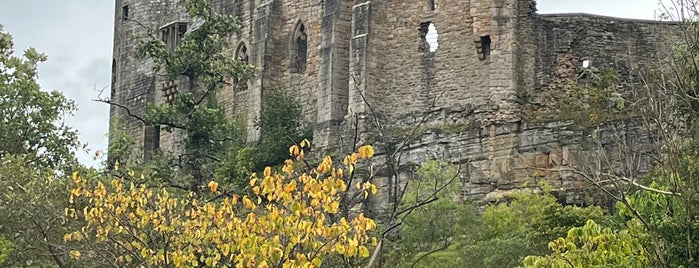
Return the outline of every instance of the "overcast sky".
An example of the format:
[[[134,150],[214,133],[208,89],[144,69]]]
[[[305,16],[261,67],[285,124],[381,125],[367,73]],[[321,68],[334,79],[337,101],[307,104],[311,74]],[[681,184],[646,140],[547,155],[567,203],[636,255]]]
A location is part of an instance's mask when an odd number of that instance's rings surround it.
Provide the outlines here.
[[[39,81],[43,89],[63,91],[66,96],[76,100],[79,109],[74,117],[67,121],[79,131],[81,142],[86,143],[91,150],[89,153],[80,153],[79,158],[84,164],[97,165],[92,156],[96,150],[105,150],[107,146],[108,114],[108,106],[93,101],[101,89],[105,89],[104,96],[109,96],[110,74],[112,51],[114,0],[0,0],[0,24],[5,25],[5,29],[13,35],[15,40],[15,49],[19,52],[31,46],[48,55],[49,60],[40,66]],[[552,13],[581,12],[630,18],[654,19],[658,6],[656,0],[539,0],[538,7],[540,13]]]

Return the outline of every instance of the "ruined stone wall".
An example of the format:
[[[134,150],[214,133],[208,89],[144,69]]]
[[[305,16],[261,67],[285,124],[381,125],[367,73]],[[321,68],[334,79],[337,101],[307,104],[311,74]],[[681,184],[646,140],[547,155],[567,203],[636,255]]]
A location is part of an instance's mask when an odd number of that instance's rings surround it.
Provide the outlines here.
[[[303,104],[305,118],[315,124],[314,142],[320,150],[331,148],[347,149],[353,143],[355,122],[358,118],[360,142],[371,142],[375,126],[375,116],[398,142],[422,121],[418,136],[406,143],[402,159],[406,165],[419,164],[431,158],[443,159],[462,166],[463,193],[470,200],[491,200],[508,191],[535,184],[542,179],[561,189],[582,188],[582,181],[569,173],[551,171],[565,162],[586,162],[594,153],[584,146],[585,133],[564,121],[530,122],[522,118],[522,100],[517,97],[523,92],[531,93],[534,101],[541,105],[547,105],[546,93],[562,91],[573,85],[582,68],[582,62],[588,60],[592,68],[614,67],[620,72],[623,90],[632,90],[639,85],[639,77],[649,68],[663,67],[671,51],[671,36],[678,36],[675,24],[620,19],[580,14],[560,15],[537,15],[534,0],[390,0],[380,1],[358,0],[213,0],[213,4],[220,12],[237,16],[241,25],[241,33],[231,37],[230,55],[235,56],[242,43],[246,46],[249,62],[257,67],[259,73],[243,87],[231,85],[219,92],[218,98],[230,116],[243,116],[247,121],[248,141],[253,142],[260,138],[255,123],[260,113],[262,96],[272,88],[286,90]],[[163,104],[163,96],[149,62],[134,59],[133,50],[144,30],[138,24],[121,19],[122,7],[129,5],[129,16],[145,25],[163,26],[172,21],[186,20],[175,8],[174,0],[116,0],[113,99],[129,108],[133,114],[142,115],[148,102]],[[611,144],[616,133],[631,133],[641,145],[645,138],[634,124],[612,124],[599,130],[604,143]],[[306,69],[298,71],[293,64],[296,31],[302,22],[307,41]],[[148,136],[141,123],[124,115],[126,111],[112,106],[112,119],[121,114],[140,147]],[[438,48],[433,52],[426,43],[425,30],[432,23],[438,35]],[[164,133],[160,135],[162,148],[176,152],[177,134]],[[377,144],[377,161],[382,161],[385,145]],[[579,197],[572,193],[566,197],[567,202],[579,202]],[[380,178],[377,184],[386,186],[386,178]]]
[[[406,146],[400,158],[407,165],[418,164],[428,159],[443,159],[462,166],[463,193],[467,199],[485,201],[495,200],[504,193],[524,187],[534,187],[543,180],[562,192],[561,200],[568,203],[583,203],[587,197],[582,193],[585,183],[581,178],[568,171],[556,171],[569,164],[597,165],[596,161],[606,158],[620,166],[625,165],[628,170],[641,173],[647,170],[651,162],[652,148],[649,139],[640,126],[631,122],[612,122],[597,130],[598,140],[592,141],[590,132],[575,126],[569,121],[530,122],[519,117],[522,107],[512,103],[509,98],[488,98],[501,87],[501,92],[518,94],[529,90],[539,105],[546,106],[553,100],[538,98],[550,92],[562,92],[575,84],[586,60],[592,69],[615,68],[621,80],[617,86],[623,92],[643,89],[639,79],[651,69],[667,70],[674,41],[680,35],[676,24],[622,19],[581,14],[559,15],[537,15],[532,2],[517,1],[515,6],[499,6],[494,10],[491,25],[508,25],[498,31],[509,40],[504,47],[493,42],[492,53],[514,54],[514,58],[502,57],[495,68],[482,64],[473,57],[462,57],[450,50],[450,29],[439,31],[440,45],[436,52],[421,55],[414,50],[416,42],[409,42],[411,36],[416,39],[415,30],[397,25],[384,29],[400,29],[387,35],[387,40],[374,41],[387,53],[378,54],[378,61],[382,63],[378,80],[389,88],[380,88],[376,106],[385,114],[388,122],[396,122],[404,136],[416,125],[410,120],[425,112],[426,81],[435,81],[436,89],[448,88],[449,94],[445,103],[438,102],[434,110],[427,115],[425,126],[418,131],[419,135]],[[489,25],[474,12],[480,9],[472,6],[472,13],[466,18],[449,22],[458,25],[469,25],[477,32],[475,25]],[[633,154],[621,155],[613,151],[621,139],[633,149]],[[413,14],[413,24],[421,19],[439,22],[440,15],[423,13],[422,17]],[[455,36],[457,43],[474,36],[462,31]],[[453,113],[465,105],[473,105],[475,109],[461,114]],[[471,122],[464,127],[448,125],[457,122]],[[398,18],[411,18],[410,12],[399,13]],[[505,15],[516,18],[516,23],[501,19]],[[430,58],[435,65],[426,67],[424,58]],[[418,6],[406,9],[420,15]],[[399,6],[384,7],[390,10],[396,10]],[[512,120],[492,120],[492,118],[508,118]],[[476,71],[480,68],[490,76]],[[450,57],[460,57],[450,63]],[[513,112],[513,117],[503,116]],[[485,107],[480,113],[477,107]],[[384,104],[381,100],[391,98]],[[373,18],[380,23],[382,18]],[[600,146],[608,151],[599,151]],[[450,91],[453,84],[457,89]]]
[[[415,0],[411,1],[390,1],[372,2],[371,35],[369,43],[370,59],[368,71],[373,83],[371,89],[377,97],[372,104],[388,121],[403,125],[413,123],[417,116],[430,107],[447,108],[454,111],[454,118],[444,118],[455,122],[464,121],[468,117],[480,121],[516,121],[513,93],[515,46],[515,26],[518,11],[514,1],[461,1],[453,2],[439,1],[435,11],[427,7],[428,1]],[[438,35],[438,49],[426,47],[420,31],[421,25],[434,24]],[[481,37],[490,37],[489,55],[484,58],[478,53]],[[437,103],[432,102],[438,97]]]
[[[530,74],[535,78],[534,88],[540,93],[547,91],[561,91],[572,85],[583,67],[583,62],[587,60],[588,68],[600,69],[611,67],[617,71],[624,85],[623,90],[640,87],[640,78],[650,69],[664,70],[668,69],[674,42],[680,35],[678,24],[674,23],[623,19],[583,14],[551,14],[538,16],[535,22],[534,38],[536,52],[534,61],[536,66]]]

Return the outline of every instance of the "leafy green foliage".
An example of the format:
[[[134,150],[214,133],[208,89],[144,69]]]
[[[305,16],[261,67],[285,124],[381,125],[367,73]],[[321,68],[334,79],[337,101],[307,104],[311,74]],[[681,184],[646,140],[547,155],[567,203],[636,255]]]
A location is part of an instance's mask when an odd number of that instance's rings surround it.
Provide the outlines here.
[[[153,38],[143,42],[137,47],[137,57],[152,59],[156,65],[155,71],[163,71],[168,81],[178,83],[181,89],[170,104],[150,107],[144,119],[147,124],[183,134],[182,153],[173,159],[171,166],[179,166],[185,172],[180,179],[171,179],[173,184],[189,184],[189,188],[196,191],[202,190],[203,183],[213,178],[216,170],[225,156],[240,145],[242,133],[226,115],[224,110],[215,99],[217,91],[232,77],[248,77],[251,73],[253,67],[228,54],[229,37],[238,31],[239,27],[233,16],[215,12],[209,1],[195,0],[185,0],[180,2],[191,17],[203,20],[202,24],[197,28],[189,31],[185,34],[181,44],[170,50],[162,40]]]
[[[210,94],[219,89],[227,79],[235,76],[242,79],[252,74],[252,66],[228,54],[229,38],[232,34],[239,32],[239,25],[233,15],[228,15],[215,12],[209,1],[197,0],[184,0],[179,1],[189,16],[203,20],[203,22],[198,28],[188,31],[183,38],[182,43],[173,50],[167,48],[165,43],[158,38],[150,38],[138,46],[136,56],[153,60],[156,65],[156,70],[162,70],[170,82],[176,80],[183,76],[189,79],[190,85],[201,86],[204,90],[204,94]]]
[[[554,252],[550,255],[541,257],[531,256],[527,257],[524,262],[525,267],[532,268],[558,268],[571,267],[575,268],[602,267],[636,268],[649,267],[648,255],[643,245],[638,238],[626,231],[615,232],[610,228],[605,228],[599,225],[590,219],[584,226],[571,228],[568,232],[565,238],[559,238],[549,243],[549,248]]]
[[[423,164],[418,170],[418,176],[410,181],[409,188],[401,205],[403,211],[416,207],[403,219],[399,237],[390,242],[393,247],[389,255],[386,265],[398,267],[410,266],[415,267],[459,267],[464,265],[464,260],[460,255],[459,249],[463,246],[464,241],[469,239],[470,230],[477,225],[475,210],[470,204],[458,201],[459,185],[458,181],[453,181],[457,173],[456,169],[453,165],[438,161],[431,160]],[[423,206],[415,206],[428,200],[435,200]],[[442,191],[437,191],[440,187],[444,187]]]
[[[63,176],[78,168],[73,151],[79,147],[75,132],[64,124],[64,116],[71,114],[75,108],[74,103],[56,91],[50,92],[42,91],[37,82],[37,64],[46,60],[46,56],[31,48],[26,50],[23,57],[14,56],[12,38],[9,34],[4,32],[0,25],[0,214],[3,218],[0,230],[0,236],[8,240],[0,240],[0,261],[11,267],[45,267],[64,266],[68,264],[65,247],[61,239],[62,233],[69,224],[65,222],[61,212],[67,203],[67,185]]]
[[[12,37],[4,31],[0,24],[0,157],[7,155],[26,155],[37,165],[52,167],[64,166],[75,161],[71,153],[78,145],[76,133],[63,123],[62,118],[66,115],[70,115],[75,109],[74,103],[57,91],[47,92],[41,90],[37,82],[37,65],[47,59],[46,55],[42,54],[31,48],[26,50],[23,57],[14,56]]]
[[[653,236],[656,236],[662,252],[652,252],[646,257],[654,262],[658,262],[660,257],[656,254],[662,254],[669,267],[694,267],[699,263],[694,256],[699,254],[697,247],[699,243],[699,220],[694,212],[699,208],[699,200],[696,200],[696,186],[686,184],[696,180],[696,169],[691,167],[687,172],[695,173],[695,176],[685,173],[686,177],[670,180],[679,183],[671,187],[661,181],[667,179],[656,173],[657,181],[647,184],[654,189],[667,190],[677,189],[680,196],[670,195],[649,191],[638,190],[627,198],[630,205],[617,204],[619,215],[627,221],[627,231],[642,239],[643,244],[651,248]],[[696,167],[698,163],[692,163],[692,166]],[[664,174],[668,177],[673,174]],[[646,225],[642,224],[642,219]]]
[[[544,187],[544,194],[530,193],[524,193],[512,194],[510,203],[504,203],[487,207],[482,216],[481,227],[474,243],[464,248],[466,258],[473,267],[514,267],[519,265],[525,256],[543,254],[547,252],[547,242],[563,235],[572,227],[584,225],[589,218],[599,221],[605,221],[603,210],[597,207],[586,207],[564,206],[557,202],[555,197]]]
[[[0,265],[1,265],[7,261],[10,255],[13,251],[13,246],[11,242],[4,238],[5,237],[0,236]]]
[[[289,144],[294,144],[312,136],[312,129],[305,127],[302,123],[302,107],[291,95],[279,89],[274,89],[263,92],[262,109],[257,125],[259,127],[261,136],[256,147],[258,152],[255,158],[255,170],[260,170],[266,166],[272,166],[281,164],[285,159],[284,155]]]
[[[562,109],[564,113],[572,115],[576,121],[576,125],[584,125],[591,126],[617,118],[624,112],[625,102],[622,96],[617,90],[617,83],[619,79],[616,70],[609,68],[599,71],[584,70],[576,86],[569,92],[570,97],[558,104]]]

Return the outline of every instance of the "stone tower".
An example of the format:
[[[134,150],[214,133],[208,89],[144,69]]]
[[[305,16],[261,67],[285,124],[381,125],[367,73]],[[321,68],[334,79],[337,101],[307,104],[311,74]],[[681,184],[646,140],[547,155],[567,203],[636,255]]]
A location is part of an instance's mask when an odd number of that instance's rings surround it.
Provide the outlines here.
[[[247,114],[249,141],[255,141],[259,135],[253,124],[260,113],[262,96],[267,89],[278,88],[294,94],[302,104],[305,118],[315,123],[314,142],[318,148],[344,148],[353,141],[350,128],[359,117],[359,133],[363,141],[371,142],[373,118],[380,120],[385,128],[397,133],[416,125],[424,126],[417,137],[404,146],[404,162],[420,163],[431,158],[439,158],[467,166],[462,176],[465,197],[480,200],[519,187],[532,176],[527,167],[551,168],[581,155],[579,133],[565,129],[565,123],[531,124],[522,120],[518,93],[526,89],[535,96],[553,90],[562,90],[571,85],[584,65],[611,66],[623,71],[622,79],[627,86],[638,82],[634,73],[667,58],[671,44],[665,34],[675,31],[675,24],[619,19],[583,14],[538,15],[533,0],[211,0],[217,11],[238,16],[242,34],[231,37],[231,54],[256,66],[261,72],[245,85],[230,86],[220,93],[219,100],[230,115]],[[148,103],[161,104],[173,91],[156,79],[148,62],[133,58],[134,48],[144,30],[141,24],[159,26],[163,40],[172,45],[197,21],[186,17],[176,8],[176,0],[116,0],[112,100],[123,107],[112,106],[111,118],[120,117],[146,154],[157,147],[176,151],[176,135],[142,125],[127,114],[142,115]],[[535,175],[552,182],[553,186],[567,189],[581,186],[579,180],[561,172],[548,172]]]

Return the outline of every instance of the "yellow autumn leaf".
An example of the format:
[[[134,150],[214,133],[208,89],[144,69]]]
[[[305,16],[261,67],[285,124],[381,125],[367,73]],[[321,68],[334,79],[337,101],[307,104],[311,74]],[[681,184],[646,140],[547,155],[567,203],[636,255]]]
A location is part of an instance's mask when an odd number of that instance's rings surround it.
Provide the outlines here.
[[[216,192],[218,188],[219,184],[218,183],[214,181],[210,181],[207,186],[208,186],[209,190],[212,192]]]
[[[373,157],[374,153],[374,150],[372,146],[368,145],[363,145],[365,146],[361,146],[358,150],[360,158],[369,158]]]
[[[297,145],[293,145],[289,148],[289,152],[291,156],[296,156],[298,155],[300,150],[298,146]]]
[[[359,256],[363,258],[365,258],[369,257],[370,253],[369,255],[369,250],[364,246],[359,246]]]
[[[79,259],[81,256],[81,252],[77,250],[71,250],[69,253],[69,257],[73,259]]]
[[[307,139],[305,139],[301,141],[300,145],[302,148],[306,148],[311,146],[311,144],[309,140]]]

